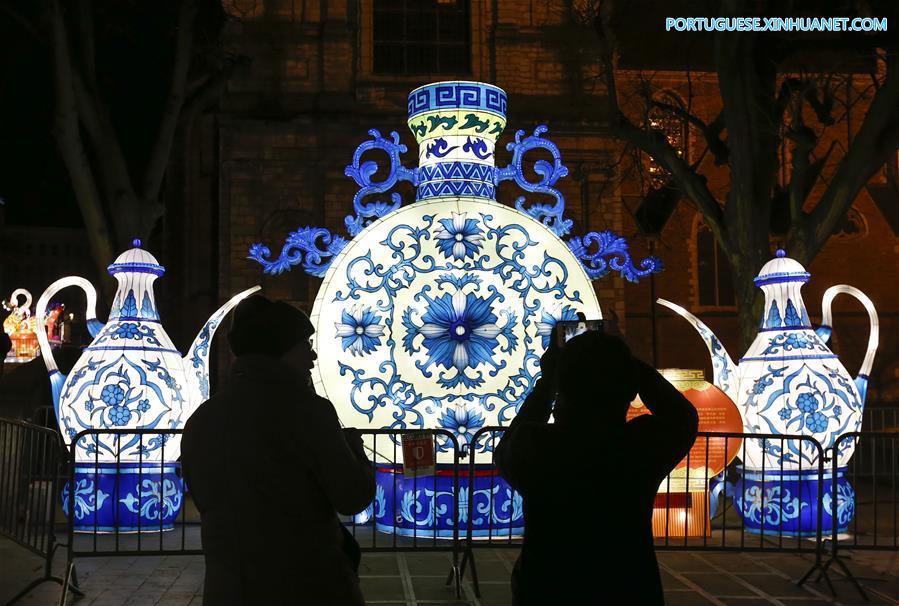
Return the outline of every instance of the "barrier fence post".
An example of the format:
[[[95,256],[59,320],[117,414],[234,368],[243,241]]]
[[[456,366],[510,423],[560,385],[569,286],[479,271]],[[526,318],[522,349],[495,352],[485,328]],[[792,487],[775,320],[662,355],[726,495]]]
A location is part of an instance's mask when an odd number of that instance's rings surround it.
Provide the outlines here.
[[[53,558],[59,545],[54,527],[61,469],[63,469],[64,447],[56,431],[24,421],[0,418],[0,533],[43,559],[43,575],[33,581],[5,603],[12,606],[38,586],[46,582],[63,583],[65,579],[52,575]]]

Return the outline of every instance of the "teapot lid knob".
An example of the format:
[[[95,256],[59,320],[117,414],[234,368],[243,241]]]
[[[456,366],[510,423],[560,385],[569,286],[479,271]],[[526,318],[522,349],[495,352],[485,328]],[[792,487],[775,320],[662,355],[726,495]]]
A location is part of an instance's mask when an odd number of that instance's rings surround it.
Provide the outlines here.
[[[778,248],[775,253],[776,257],[781,258],[785,257],[786,253],[784,249],[780,248]]]
[[[136,238],[132,241],[132,245],[135,247],[139,247],[142,245],[142,241],[138,238]]]

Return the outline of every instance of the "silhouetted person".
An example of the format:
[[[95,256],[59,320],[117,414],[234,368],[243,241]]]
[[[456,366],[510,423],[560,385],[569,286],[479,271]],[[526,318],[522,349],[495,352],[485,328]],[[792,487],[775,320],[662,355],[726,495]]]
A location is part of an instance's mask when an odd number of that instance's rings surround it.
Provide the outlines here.
[[[354,606],[364,604],[356,574],[358,546],[341,525],[336,514],[354,514],[368,506],[374,495],[374,478],[357,431],[342,430],[332,403],[314,394],[309,374],[316,356],[308,340],[314,330],[307,316],[288,304],[254,296],[238,304],[228,340],[236,357],[228,385],[199,407],[186,424],[182,444],[182,459],[185,481],[201,516],[202,540],[206,564],[204,605],[244,605],[295,604]]]
[[[503,477],[524,497],[525,541],[511,578],[515,605],[661,604],[665,603],[654,549],[651,525],[654,500],[661,481],[692,447],[697,431],[697,413],[691,404],[654,369],[633,357],[622,339],[598,332],[589,332],[571,339],[560,349],[552,344],[541,360],[542,375],[497,446],[495,459]],[[651,414],[626,422],[627,408],[638,392]],[[552,411],[556,423],[547,424]]]
[[[5,359],[13,345],[11,340],[8,334],[0,328],[0,378],[3,375],[5,363]],[[2,320],[0,320],[0,326],[2,326]]]

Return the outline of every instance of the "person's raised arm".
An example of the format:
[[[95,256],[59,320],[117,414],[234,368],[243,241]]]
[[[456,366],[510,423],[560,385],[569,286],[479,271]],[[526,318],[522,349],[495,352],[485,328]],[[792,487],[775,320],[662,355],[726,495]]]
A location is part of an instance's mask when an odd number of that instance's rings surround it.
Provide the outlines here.
[[[309,436],[312,441],[311,449],[315,462],[315,474],[322,488],[337,511],[344,515],[352,515],[366,508],[374,497],[375,483],[371,464],[365,456],[358,433],[352,433],[342,429],[333,406],[328,400],[313,395],[309,404],[309,414],[303,422],[309,424]]]
[[[539,436],[540,428],[547,423],[552,412],[552,404],[555,398],[554,382],[558,352],[553,340],[541,359],[541,371],[542,375],[526,398],[512,422],[505,431],[495,451],[495,462],[502,476],[513,488],[520,490],[526,485],[529,473],[535,471],[535,462],[539,460],[541,447]]]
[[[698,413],[690,402],[667,380],[656,370],[641,360],[634,358],[638,373],[638,392],[643,403],[652,414],[653,423],[660,431],[656,443],[659,448],[676,463],[686,455],[695,440],[698,428]]]

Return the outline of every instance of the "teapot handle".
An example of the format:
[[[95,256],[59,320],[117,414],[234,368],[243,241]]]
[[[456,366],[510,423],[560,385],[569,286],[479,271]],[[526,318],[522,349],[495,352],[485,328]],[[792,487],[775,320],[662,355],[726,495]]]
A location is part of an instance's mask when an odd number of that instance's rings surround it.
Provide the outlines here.
[[[863,306],[868,313],[870,325],[870,331],[866,354],[859,372],[859,378],[866,380],[872,367],[874,358],[879,342],[879,319],[874,305],[870,298],[857,288],[847,285],[835,285],[825,291],[822,301],[822,330],[829,335],[832,328],[832,301],[839,294],[848,294],[856,298]]]
[[[35,313],[38,320],[35,324],[35,330],[44,362],[49,373],[53,395],[54,405],[58,409],[59,398],[66,376],[61,374],[55,361],[46,332],[46,328],[43,319],[51,298],[59,291],[70,286],[78,286],[85,292],[87,301],[86,320],[88,328],[93,337],[97,334],[102,325],[96,318],[96,303],[97,297],[95,289],[86,279],[75,276],[69,276],[56,281],[47,288],[38,300]]]

